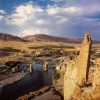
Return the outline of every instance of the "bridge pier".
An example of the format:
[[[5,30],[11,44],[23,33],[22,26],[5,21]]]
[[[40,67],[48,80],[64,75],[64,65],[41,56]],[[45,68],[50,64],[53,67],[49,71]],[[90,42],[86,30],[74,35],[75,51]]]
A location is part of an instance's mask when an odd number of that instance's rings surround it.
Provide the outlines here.
[[[32,64],[29,65],[30,71],[31,74],[33,72],[33,68]]]
[[[43,70],[48,70],[48,62],[45,61],[43,66]]]

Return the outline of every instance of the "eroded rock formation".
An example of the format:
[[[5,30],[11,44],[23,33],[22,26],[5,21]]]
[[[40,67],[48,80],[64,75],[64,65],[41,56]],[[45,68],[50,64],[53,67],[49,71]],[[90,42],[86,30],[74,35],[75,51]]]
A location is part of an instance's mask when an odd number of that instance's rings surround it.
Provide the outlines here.
[[[64,77],[64,100],[69,100],[70,97],[72,93],[73,93],[76,86],[77,74],[77,67],[76,65],[75,67],[76,63],[71,61],[67,64],[67,69],[65,74]]]
[[[98,89],[96,88],[100,87],[100,59],[96,61],[96,65],[94,74],[93,85],[93,90]]]

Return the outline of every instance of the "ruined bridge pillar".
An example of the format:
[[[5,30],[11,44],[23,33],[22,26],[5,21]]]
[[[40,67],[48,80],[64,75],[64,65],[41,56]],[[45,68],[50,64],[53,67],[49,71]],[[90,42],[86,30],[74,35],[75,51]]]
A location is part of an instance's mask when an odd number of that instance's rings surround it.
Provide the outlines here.
[[[33,71],[33,65],[31,64],[29,65],[30,73],[34,72]]]
[[[48,70],[48,63],[49,62],[45,61],[43,66],[43,70],[46,70],[44,71]]]

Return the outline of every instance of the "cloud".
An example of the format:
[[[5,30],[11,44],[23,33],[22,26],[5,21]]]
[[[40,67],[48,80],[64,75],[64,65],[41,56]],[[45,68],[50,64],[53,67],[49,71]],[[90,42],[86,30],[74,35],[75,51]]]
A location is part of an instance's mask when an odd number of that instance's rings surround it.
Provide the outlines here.
[[[50,34],[50,31],[46,29],[33,28],[32,29],[31,28],[27,29],[23,30],[24,31],[20,34],[18,35],[22,37],[25,36],[29,35],[42,34]]]
[[[47,10],[48,15],[52,15],[59,14],[63,13],[72,14],[78,13],[81,9],[82,8],[79,8],[71,6],[72,7],[62,7],[64,8],[56,7],[49,7]]]
[[[0,22],[4,21],[5,20],[5,16],[6,12],[5,10],[0,10]]]
[[[3,16],[0,16],[0,20],[4,19],[3,18]]]
[[[68,18],[66,17],[60,16],[56,16],[57,22],[59,24],[64,23],[62,22],[67,22],[68,20]]]
[[[45,23],[46,22],[42,19],[37,20],[35,23],[38,24],[40,24],[40,25]]]
[[[8,25],[10,21],[10,24],[23,25],[28,21],[32,19],[34,17],[35,13],[39,13],[43,12],[43,8],[42,10],[41,8],[37,6],[33,6],[32,3],[33,2],[30,2],[24,5],[21,5],[17,7],[16,8],[14,12],[10,15],[8,19],[9,19],[8,21]]]
[[[6,14],[5,10],[0,10],[0,14]]]
[[[4,26],[9,27],[13,27],[13,30],[12,28],[10,29],[8,28],[10,33],[10,31],[12,31],[15,33],[21,36],[37,34],[48,34],[60,36],[73,37],[82,37],[85,32],[89,32],[93,34],[96,34],[98,35],[94,37],[97,38],[100,36],[98,33],[99,33],[100,29],[99,30],[100,24],[100,6],[99,8],[100,2],[97,0],[92,0],[89,2],[90,0],[86,1],[82,0],[74,0],[76,1],[70,0],[49,0],[55,3],[48,5],[47,5],[44,7],[40,5],[38,5],[31,1],[31,2],[19,5],[14,9],[11,14],[4,14],[7,16],[1,15],[0,16],[0,20],[4,20],[5,17],[6,25]],[[0,13],[1,11],[3,15],[5,11],[0,10]],[[59,5],[60,2],[65,2],[60,5]],[[42,1],[44,2],[45,1],[46,3],[46,0]]]

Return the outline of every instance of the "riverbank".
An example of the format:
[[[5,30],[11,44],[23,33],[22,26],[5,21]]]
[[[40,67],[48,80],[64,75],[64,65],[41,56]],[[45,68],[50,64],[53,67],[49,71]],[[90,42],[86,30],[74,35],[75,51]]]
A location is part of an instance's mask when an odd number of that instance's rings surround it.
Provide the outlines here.
[[[28,94],[26,94],[18,98],[17,100],[63,100],[63,96],[57,91],[56,91],[54,87],[51,86],[49,87],[46,86],[36,91],[31,92]]]
[[[56,70],[52,67],[52,63],[54,63],[50,60],[48,60],[48,71],[44,71],[43,68],[43,63],[36,63],[33,67],[34,71],[33,69],[33,73],[30,74],[29,71],[29,68],[27,66],[23,66],[19,69],[22,71],[26,71],[24,72],[29,73],[29,74],[25,75],[25,77],[17,82],[14,83],[10,85],[6,86],[5,85],[2,89],[1,87],[1,96],[0,98],[3,100],[15,100],[21,97],[22,98],[26,97],[25,98],[29,97],[29,99],[31,95],[32,98],[36,97],[41,94],[42,94],[46,93],[44,92],[45,90],[46,89],[47,92],[48,88],[46,88],[42,89],[40,88],[47,87],[51,86],[52,82],[52,76],[54,75],[55,71]],[[25,100],[27,99],[22,99]]]
[[[18,72],[20,73],[16,73],[12,76],[1,81],[0,82],[0,88],[4,87],[4,86],[12,84],[20,80],[25,77],[26,73],[22,73]]]

